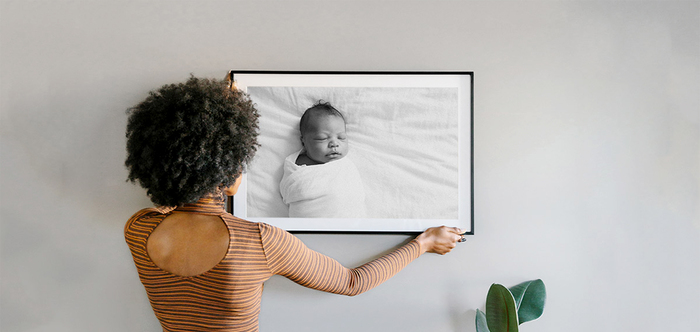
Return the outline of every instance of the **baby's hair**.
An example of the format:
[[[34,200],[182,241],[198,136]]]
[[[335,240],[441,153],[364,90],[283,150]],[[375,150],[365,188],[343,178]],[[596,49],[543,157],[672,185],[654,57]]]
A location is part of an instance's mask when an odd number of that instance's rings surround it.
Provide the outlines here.
[[[300,120],[300,133],[303,135],[307,128],[310,118],[320,115],[336,116],[341,118],[345,124],[346,121],[342,113],[330,104],[330,103],[323,100],[318,100],[312,107],[306,109]]]

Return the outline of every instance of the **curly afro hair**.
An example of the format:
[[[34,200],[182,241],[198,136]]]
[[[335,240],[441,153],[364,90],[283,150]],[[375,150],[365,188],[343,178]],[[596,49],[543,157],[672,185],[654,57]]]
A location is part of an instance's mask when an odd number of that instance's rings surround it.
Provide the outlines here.
[[[137,182],[146,189],[149,197],[158,206],[176,206],[195,202],[202,197],[232,185],[245,168],[257,149],[258,113],[250,99],[244,92],[230,88],[225,80],[202,79],[192,76],[184,83],[166,85],[155,91],[151,91],[146,99],[130,110],[126,133],[127,143],[127,156],[125,164],[129,171],[128,181]]]

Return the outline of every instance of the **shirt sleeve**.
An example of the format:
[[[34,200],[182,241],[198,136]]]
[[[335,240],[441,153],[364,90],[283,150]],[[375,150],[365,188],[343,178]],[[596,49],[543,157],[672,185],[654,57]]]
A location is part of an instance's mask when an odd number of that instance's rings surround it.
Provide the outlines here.
[[[295,236],[279,228],[261,223],[260,228],[262,242],[270,271],[274,274],[282,275],[303,286],[331,293],[352,296],[360,294],[379,285],[393,276],[420,255],[420,245],[415,240],[388,254],[356,268],[348,269],[335,260],[308,248]]]
[[[142,247],[141,249],[145,250],[146,240],[150,234],[150,231],[148,227],[144,227],[142,219],[159,214],[160,210],[153,208],[147,208],[139,211],[130,217],[126,224],[125,223],[124,232],[125,238],[131,249]]]

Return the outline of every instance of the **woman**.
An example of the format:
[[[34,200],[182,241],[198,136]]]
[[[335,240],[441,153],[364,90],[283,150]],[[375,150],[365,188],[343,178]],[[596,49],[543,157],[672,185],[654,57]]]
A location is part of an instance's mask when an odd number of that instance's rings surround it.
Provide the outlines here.
[[[354,269],[347,269],[334,260],[309,249],[298,239],[284,230],[262,223],[254,223],[237,218],[224,211],[224,196],[236,193],[243,171],[257,149],[257,112],[248,97],[241,91],[229,89],[226,82],[192,77],[184,83],[163,86],[131,110],[127,128],[127,165],[130,181],[139,183],[159,208],[144,209],[132,216],[125,226],[125,236],[141,279],[155,313],[165,331],[257,331],[263,282],[275,274],[282,275],[304,286],[324,291],[347,295],[357,295],[382,283],[424,252],[448,253],[460,238],[461,229],[445,227],[431,228],[394,252]]]

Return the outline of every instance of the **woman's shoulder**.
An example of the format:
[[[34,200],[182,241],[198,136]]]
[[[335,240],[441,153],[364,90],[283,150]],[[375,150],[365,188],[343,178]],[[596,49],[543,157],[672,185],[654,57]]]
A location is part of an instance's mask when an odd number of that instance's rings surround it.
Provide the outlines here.
[[[150,208],[145,208],[140,210],[132,215],[128,220],[125,226],[125,232],[132,228],[136,224],[152,217],[161,216],[173,209],[163,208],[158,208],[152,207]]]
[[[288,242],[291,240],[296,240],[297,238],[293,235],[287,231],[281,228],[262,222],[258,222],[260,223],[256,223],[260,233],[262,239],[264,243],[279,242],[277,241]]]
[[[222,214],[223,219],[233,233],[237,233],[245,237],[255,237],[260,239],[267,228],[265,223],[253,221],[251,221],[237,217],[229,213]]]
[[[168,208],[149,207],[151,208],[145,208],[138,211],[131,216],[129,220],[133,220],[138,219],[149,216],[157,215],[161,215],[165,214],[169,212],[174,209]]]

